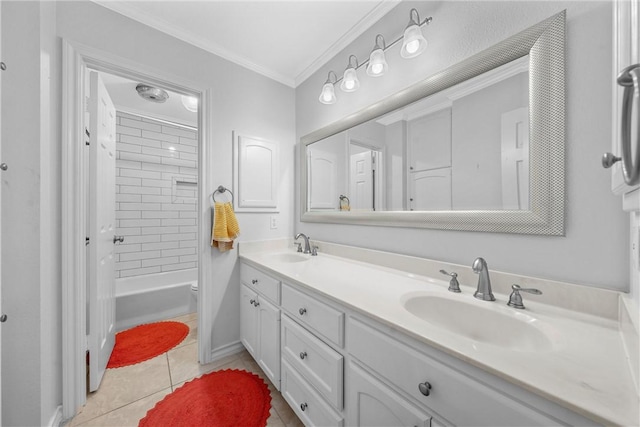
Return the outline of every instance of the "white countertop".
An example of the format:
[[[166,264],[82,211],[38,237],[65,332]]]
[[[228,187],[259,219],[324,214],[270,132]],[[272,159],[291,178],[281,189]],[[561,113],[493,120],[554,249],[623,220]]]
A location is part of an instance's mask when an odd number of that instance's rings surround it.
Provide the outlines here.
[[[535,297],[523,293],[526,310],[517,310],[507,306],[508,295],[495,292],[496,302],[479,301],[471,296],[476,289],[461,285],[462,293],[456,294],[447,291],[448,280],[435,279],[363,262],[322,253],[303,262],[282,262],[273,256],[274,249],[258,250],[254,247],[245,250],[241,244],[240,256],[243,260],[279,276],[289,283],[312,289],[324,296],[384,323],[408,335],[595,421],[607,425],[639,425],[639,401],[623,346],[618,322],[607,318],[564,309],[535,301]],[[404,308],[403,303],[409,296],[423,294],[461,301],[509,316],[530,316],[549,336],[553,345],[548,349],[537,351],[516,351],[472,340],[429,323],[412,314]],[[278,249],[277,252],[296,253],[292,250]]]

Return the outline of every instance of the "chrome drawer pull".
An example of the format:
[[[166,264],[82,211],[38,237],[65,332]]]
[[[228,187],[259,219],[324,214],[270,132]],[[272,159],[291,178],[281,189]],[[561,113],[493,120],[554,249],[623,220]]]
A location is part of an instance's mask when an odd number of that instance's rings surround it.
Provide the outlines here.
[[[258,282],[258,280],[257,279],[253,279],[252,282],[252,284],[257,284]]]
[[[299,310],[299,314],[302,315],[303,315],[307,312],[306,308],[300,308]]]
[[[420,392],[425,396],[429,396],[430,395],[431,385],[429,382],[425,381],[424,383],[419,383],[418,387]]]
[[[308,406],[307,403],[302,403],[300,406],[301,410],[304,411],[305,411]]]
[[[305,358],[307,355],[307,353],[303,351],[303,352],[300,353],[300,357],[301,359],[305,359]]]

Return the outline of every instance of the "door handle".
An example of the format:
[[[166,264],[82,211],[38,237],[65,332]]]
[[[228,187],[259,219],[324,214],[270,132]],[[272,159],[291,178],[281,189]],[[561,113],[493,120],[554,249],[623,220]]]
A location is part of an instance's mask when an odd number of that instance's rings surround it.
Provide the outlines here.
[[[640,64],[634,64],[622,70],[617,79],[617,83],[624,87],[621,114],[621,157],[617,157],[611,153],[604,153],[602,160],[603,167],[608,168],[618,161],[622,160],[622,172],[625,183],[631,186],[636,185],[640,180],[640,126],[638,127],[634,142],[636,147],[634,159],[632,159],[633,148],[632,147],[632,116],[634,100],[635,95],[640,97]]]
[[[116,242],[122,243],[124,240],[124,236],[120,236],[114,235],[113,239],[113,243],[116,244]]]

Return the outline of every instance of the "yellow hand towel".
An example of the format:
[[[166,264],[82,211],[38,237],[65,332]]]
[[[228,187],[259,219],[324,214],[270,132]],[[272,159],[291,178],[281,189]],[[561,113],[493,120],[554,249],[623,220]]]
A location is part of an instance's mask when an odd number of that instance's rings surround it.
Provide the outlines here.
[[[222,252],[223,252],[233,249],[233,240],[239,235],[240,231],[239,227],[231,202],[222,203],[220,202],[216,202],[213,209],[211,246],[216,247]]]

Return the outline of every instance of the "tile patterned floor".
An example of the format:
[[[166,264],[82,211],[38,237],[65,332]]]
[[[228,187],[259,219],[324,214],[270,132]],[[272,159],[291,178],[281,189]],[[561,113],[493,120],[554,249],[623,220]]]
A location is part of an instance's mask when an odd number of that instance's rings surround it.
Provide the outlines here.
[[[185,382],[208,372],[225,369],[242,369],[255,373],[265,380],[271,392],[271,414],[268,420],[267,427],[299,427],[304,426],[280,394],[266,377],[259,366],[246,351],[230,356],[206,365],[200,365],[197,361],[197,315],[194,313],[168,320],[181,321],[190,327],[190,334],[180,345],[161,355],[142,363],[121,368],[107,369],[99,390],[89,395],[86,404],[71,421],[65,424],[70,427],[83,426],[137,426],[140,419],[158,402]]]

